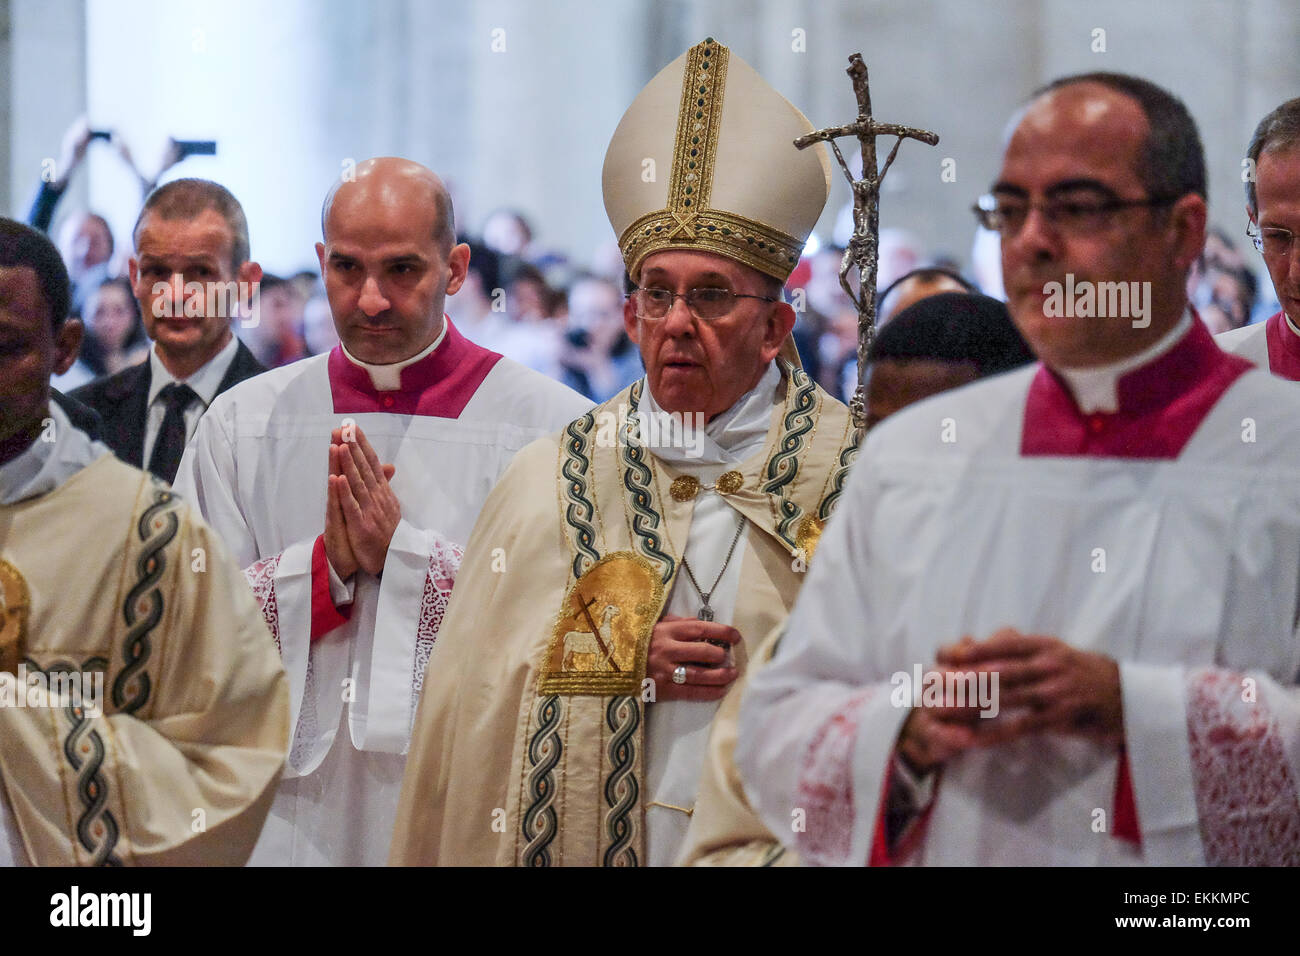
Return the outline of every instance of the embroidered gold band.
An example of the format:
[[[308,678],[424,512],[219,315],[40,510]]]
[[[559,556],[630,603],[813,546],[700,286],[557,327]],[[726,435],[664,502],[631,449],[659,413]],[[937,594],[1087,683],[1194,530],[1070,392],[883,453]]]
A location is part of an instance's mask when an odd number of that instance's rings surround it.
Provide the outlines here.
[[[631,275],[638,279],[641,262],[650,254],[668,249],[684,248],[716,253],[736,260],[784,281],[798,262],[804,243],[781,231],[734,213],[710,209],[687,215],[662,210],[643,216],[632,223],[620,238],[620,246]]]

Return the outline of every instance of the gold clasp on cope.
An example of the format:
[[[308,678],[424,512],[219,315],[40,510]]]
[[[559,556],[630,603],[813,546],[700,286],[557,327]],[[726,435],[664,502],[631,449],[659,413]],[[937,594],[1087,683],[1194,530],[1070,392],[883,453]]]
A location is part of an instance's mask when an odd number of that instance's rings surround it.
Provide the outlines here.
[[[743,475],[738,471],[732,470],[726,472],[718,478],[716,482],[706,486],[693,476],[687,475],[680,476],[673,481],[669,492],[675,501],[682,502],[688,501],[696,497],[700,490],[712,490],[725,495],[733,494],[739,491],[743,484]]]

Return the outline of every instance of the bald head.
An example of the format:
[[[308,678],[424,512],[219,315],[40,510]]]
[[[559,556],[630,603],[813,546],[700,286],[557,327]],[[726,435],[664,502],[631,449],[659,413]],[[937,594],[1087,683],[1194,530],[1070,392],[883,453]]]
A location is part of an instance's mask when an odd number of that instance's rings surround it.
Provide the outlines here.
[[[382,207],[405,210],[406,214],[428,220],[430,232],[442,253],[447,254],[455,243],[454,213],[450,196],[439,177],[423,165],[398,157],[380,157],[366,160],[357,166],[354,177],[337,182],[328,193],[322,206],[322,236],[328,243],[331,223],[360,210]]]
[[[463,283],[470,256],[468,245],[454,245],[454,219],[449,196],[441,181],[428,168],[401,158],[378,158],[361,163],[354,176],[337,184],[326,199],[322,211],[323,241],[316,248],[331,309],[342,344],[356,360],[386,366],[409,358],[434,343],[443,328],[445,297],[456,293]]]

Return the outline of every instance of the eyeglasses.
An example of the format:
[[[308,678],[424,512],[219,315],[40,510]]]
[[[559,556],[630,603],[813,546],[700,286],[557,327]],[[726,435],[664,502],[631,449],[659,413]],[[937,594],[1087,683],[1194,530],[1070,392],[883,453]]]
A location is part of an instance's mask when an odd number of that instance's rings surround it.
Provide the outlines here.
[[[678,298],[683,299],[691,313],[700,321],[711,321],[725,317],[735,308],[736,300],[744,298],[753,299],[771,303],[780,299],[757,295],[735,293],[725,288],[696,288],[683,293],[676,293],[660,288],[638,288],[632,292],[638,316],[647,319],[661,319],[667,316]]]
[[[983,196],[972,209],[982,227],[1008,237],[1016,235],[1023,228],[1031,209],[1040,209],[1047,220],[1064,233],[1080,234],[1098,231],[1106,226],[1115,212],[1131,208],[1167,206],[1177,200],[1171,197],[1149,197],[1141,199],[1097,198],[1093,199],[1055,198],[1035,202],[1014,198],[990,195]]]
[[[1252,222],[1247,228],[1246,234],[1251,240],[1254,246],[1260,253],[1272,257],[1284,257],[1288,255],[1296,238],[1295,233],[1283,228],[1270,227],[1261,229]]]

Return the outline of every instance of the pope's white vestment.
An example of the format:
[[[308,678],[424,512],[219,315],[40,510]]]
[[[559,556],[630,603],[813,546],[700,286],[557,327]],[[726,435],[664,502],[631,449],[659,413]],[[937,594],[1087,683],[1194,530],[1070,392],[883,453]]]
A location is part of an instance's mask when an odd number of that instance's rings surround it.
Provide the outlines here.
[[[390,861],[406,865],[670,865],[679,858],[694,811],[711,723],[719,703],[662,699],[644,673],[650,635],[662,613],[695,618],[703,602],[685,567],[709,596],[716,622],[732,625],[743,637],[731,654],[743,674],[752,645],[787,616],[825,520],[833,511],[856,449],[847,409],[782,360],[771,365],[752,390],[711,422],[671,423],[642,379],[560,432],[523,449],[499,484],[472,535],[431,668],[453,670],[457,681],[430,684],[421,701]],[[590,667],[587,651],[568,652],[569,641],[595,632],[608,642],[615,667]],[[596,609],[584,632],[572,606],[575,594]],[[511,553],[510,566],[494,571],[491,553],[500,547]]]
[[[692,817],[686,811],[694,808],[711,723],[721,701],[662,701],[647,710],[646,823],[647,865],[668,866],[676,862]],[[762,451],[767,440],[771,404],[782,379],[775,362],[771,364],[756,386],[727,411],[691,435],[697,443],[672,441],[669,435],[647,445],[659,459],[711,485],[723,471]],[[699,585],[710,593],[709,604],[718,623],[732,624],[742,584],[741,565],[729,545],[735,540],[737,553],[751,529],[746,521],[738,525],[738,515],[718,493],[704,493],[697,500],[683,550]],[[702,602],[699,591],[684,572],[676,577],[668,596],[666,614],[696,618]],[[648,418],[663,420],[663,413],[647,386],[644,402]]]
[[[1082,412],[1061,378],[1038,365],[935,397],[893,416],[870,435],[770,665],[756,672],[742,703],[736,758],[749,797],[768,828],[809,862],[825,864],[1300,864],[1300,701],[1296,687],[1300,653],[1300,400],[1292,385],[1219,350],[1198,321],[1162,355],[1112,381],[1116,410]],[[969,635],[981,641],[1003,627],[1059,639],[1118,661],[1123,702],[1123,745],[1052,732],[965,752],[934,775],[934,797],[896,846],[884,840],[880,809],[894,763],[894,742],[913,702],[902,676],[933,665],[936,649]]]
[[[465,340],[448,320],[443,338],[401,366],[363,367],[339,346],[332,352],[262,374],[219,396],[203,419],[177,474],[177,491],[194,502],[236,553],[263,608],[289,675],[295,732],[288,767],[252,863],[319,865],[381,865],[387,857],[415,705],[461,552],[487,495],[518,449],[585,411],[592,403],[565,387]],[[380,577],[357,572],[350,604],[325,559],[323,536],[331,429],[358,426],[383,462],[396,465],[392,485],[403,510]]]

